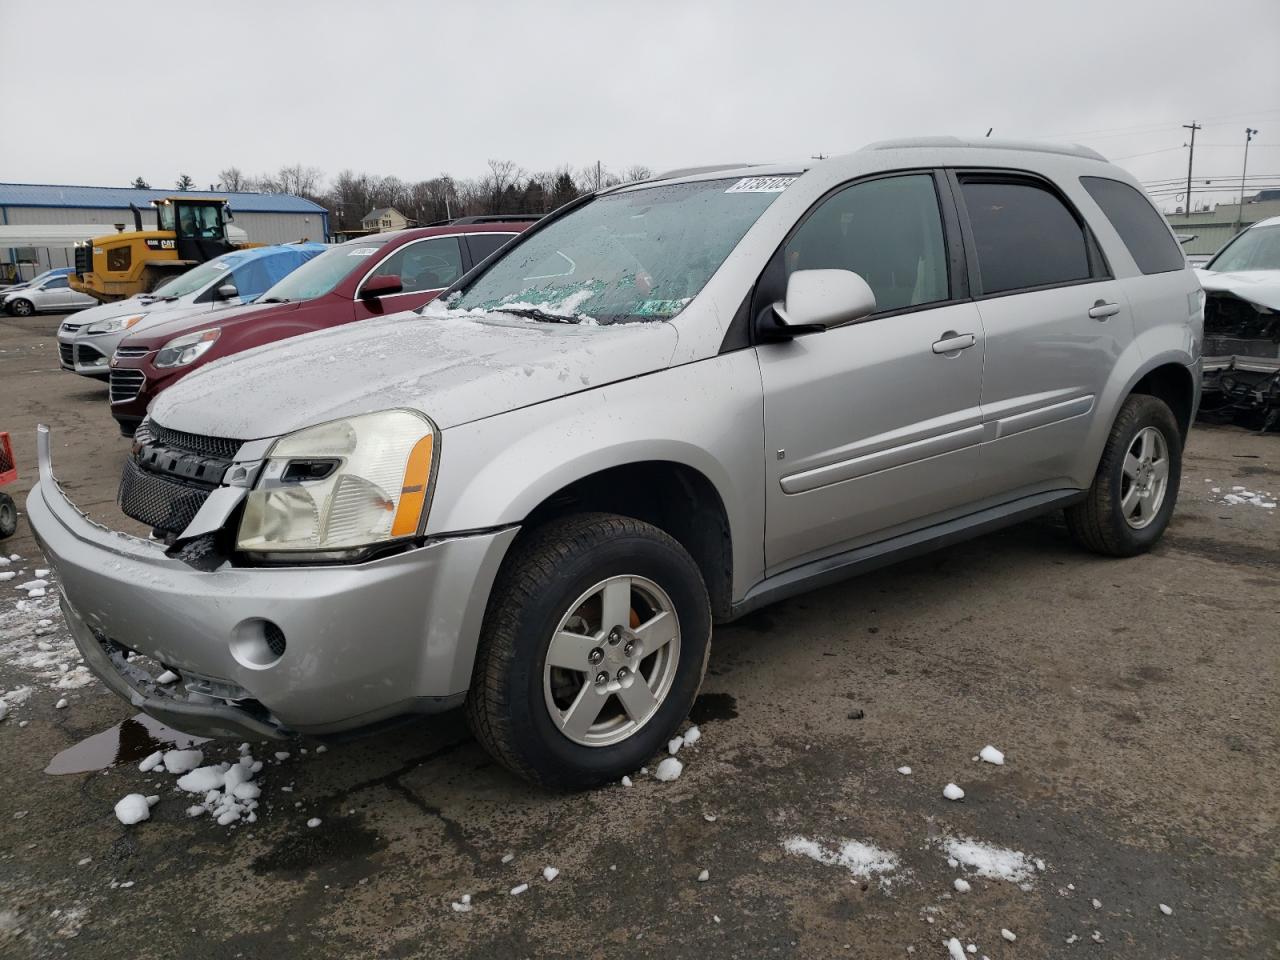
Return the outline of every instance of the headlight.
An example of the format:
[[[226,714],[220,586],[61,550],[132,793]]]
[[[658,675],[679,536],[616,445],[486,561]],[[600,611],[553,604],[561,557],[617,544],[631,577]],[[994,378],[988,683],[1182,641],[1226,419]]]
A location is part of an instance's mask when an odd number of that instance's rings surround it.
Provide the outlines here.
[[[309,551],[315,559],[349,559],[369,546],[419,535],[425,523],[436,456],[435,427],[427,417],[405,410],[392,410],[330,422],[298,431],[274,443],[255,487],[248,496],[237,539],[237,549],[262,555],[289,554],[285,559],[304,559],[296,554]]]
[[[163,368],[189,365],[209,350],[220,336],[220,328],[212,328],[173,339],[161,348],[154,361],[155,366]]]
[[[142,319],[144,315],[132,315],[105,319],[90,324],[85,332],[90,335],[95,335],[109,333],[130,329]]]

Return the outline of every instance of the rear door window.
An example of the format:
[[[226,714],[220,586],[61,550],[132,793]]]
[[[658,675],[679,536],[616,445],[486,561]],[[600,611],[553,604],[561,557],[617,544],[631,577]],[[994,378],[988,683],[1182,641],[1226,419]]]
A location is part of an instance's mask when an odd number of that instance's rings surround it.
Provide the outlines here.
[[[480,263],[511,239],[514,234],[498,233],[475,233],[466,235],[465,239],[474,264]]]
[[[1182,270],[1185,265],[1185,257],[1162,216],[1158,213],[1147,198],[1132,186],[1120,181],[1098,177],[1080,177],[1082,185],[1099,206],[1119,235],[1142,273],[1149,274]]]
[[[462,273],[462,258],[458,239],[454,237],[443,237],[412,242],[399,249],[377,268],[371,276],[395,276],[401,278],[403,294],[449,287]]]
[[[1084,281],[1092,279],[1087,234],[1074,214],[1053,192],[1035,183],[960,177],[961,192],[976,251],[981,294],[986,295]]]

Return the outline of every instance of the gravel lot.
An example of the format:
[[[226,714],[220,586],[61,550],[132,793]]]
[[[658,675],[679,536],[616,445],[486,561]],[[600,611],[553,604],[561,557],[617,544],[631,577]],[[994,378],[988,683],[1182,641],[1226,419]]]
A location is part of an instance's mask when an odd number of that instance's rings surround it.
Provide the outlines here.
[[[1202,426],[1190,439],[1180,505],[1162,545],[1147,557],[1112,562],[1077,551],[1056,519],[1033,522],[769,608],[718,632],[696,718],[703,738],[680,752],[686,770],[671,784],[638,774],[635,783],[567,797],[535,791],[491,763],[456,714],[317,749],[252,745],[262,792],[256,823],[220,827],[207,816],[189,818],[172,774],[140,773],[137,762],[154,748],[128,706],[95,683],[69,687],[55,666],[38,667],[39,643],[66,650],[61,621],[42,629],[14,586],[44,564],[24,522],[2,552],[21,555],[0,587],[0,691],[32,688],[0,726],[0,956],[105,957],[946,957],[949,937],[992,959],[1086,955],[1130,958],[1275,957],[1280,936],[1280,510],[1219,502],[1236,485],[1280,495],[1280,437]],[[57,370],[54,317],[0,318],[0,429],[12,432],[23,477],[10,492],[24,496],[35,471],[34,424],[54,427],[57,471],[80,506],[108,521],[125,446],[108,414],[104,386]],[[1017,882],[948,864],[946,843],[962,837],[1025,854]],[[45,774],[54,755],[104,731],[126,762],[97,772]],[[892,870],[858,877],[836,860],[846,840],[892,853]],[[123,827],[112,806],[129,793],[160,796],[148,822]],[[205,761],[236,760],[238,744],[204,744]],[[829,863],[786,849],[793,837],[816,841]],[[987,743],[1005,751],[1004,766],[974,761]],[[949,781],[965,789],[962,802],[942,798]],[[470,893],[468,912],[450,907]]]

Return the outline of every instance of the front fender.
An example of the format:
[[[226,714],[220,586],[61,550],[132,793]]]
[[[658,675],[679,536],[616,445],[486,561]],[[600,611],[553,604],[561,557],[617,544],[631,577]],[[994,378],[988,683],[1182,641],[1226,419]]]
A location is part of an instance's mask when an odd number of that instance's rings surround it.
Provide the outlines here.
[[[446,429],[441,438],[440,465],[426,532],[433,536],[521,523],[540,505],[566,486],[604,470],[634,463],[660,461],[677,463],[703,474],[718,492],[726,509],[732,542],[735,599],[741,596],[763,570],[764,498],[762,389],[755,351],[741,350]]]

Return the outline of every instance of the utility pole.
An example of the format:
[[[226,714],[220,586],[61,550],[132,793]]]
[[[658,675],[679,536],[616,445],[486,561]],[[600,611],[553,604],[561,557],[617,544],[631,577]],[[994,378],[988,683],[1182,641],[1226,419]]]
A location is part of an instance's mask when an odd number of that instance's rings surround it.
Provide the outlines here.
[[[1192,195],[1191,191],[1192,171],[1192,165],[1194,153],[1194,144],[1196,131],[1203,127],[1194,121],[1189,125],[1182,125],[1184,129],[1189,129],[1191,133],[1189,149],[1186,200],[1184,208],[1186,214],[1189,216],[1192,211]]]
[[[1253,135],[1260,132],[1256,129],[1246,127],[1246,139],[1243,164],[1237,217],[1236,222],[1236,230],[1238,231],[1242,228],[1244,193],[1246,180],[1248,148]]]

